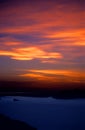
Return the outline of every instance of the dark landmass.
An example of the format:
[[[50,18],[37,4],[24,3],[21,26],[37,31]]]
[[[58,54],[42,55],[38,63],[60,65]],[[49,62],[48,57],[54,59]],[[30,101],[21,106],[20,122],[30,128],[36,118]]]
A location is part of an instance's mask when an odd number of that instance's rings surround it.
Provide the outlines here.
[[[66,99],[81,98],[85,98],[85,84],[83,83],[54,83],[50,84],[52,83],[31,82],[23,82],[7,81],[0,81],[0,96],[23,96],[38,97],[52,97],[58,99]]]
[[[38,129],[34,128],[31,126],[21,121],[15,120],[12,119],[8,117],[1,114],[0,115],[0,130],[36,130]]]
[[[13,101],[20,101],[18,99],[14,98]]]

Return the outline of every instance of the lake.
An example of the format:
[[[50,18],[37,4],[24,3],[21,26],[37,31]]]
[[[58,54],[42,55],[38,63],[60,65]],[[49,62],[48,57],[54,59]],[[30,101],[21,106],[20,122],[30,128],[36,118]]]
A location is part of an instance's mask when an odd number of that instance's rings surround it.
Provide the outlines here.
[[[46,98],[40,98],[30,97],[12,96],[5,96],[0,98],[0,113],[8,116],[14,119],[18,119],[19,120],[24,121],[29,124],[35,127],[39,130],[85,130],[85,99],[70,99],[66,100],[62,99],[55,99],[50,97]]]

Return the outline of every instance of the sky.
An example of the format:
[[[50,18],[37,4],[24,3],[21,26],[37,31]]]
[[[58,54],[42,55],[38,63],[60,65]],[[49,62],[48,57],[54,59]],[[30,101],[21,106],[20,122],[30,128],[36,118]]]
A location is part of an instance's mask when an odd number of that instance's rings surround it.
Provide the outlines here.
[[[28,81],[32,80],[33,81],[37,80],[42,81],[63,82],[85,82],[85,1],[83,0],[28,0],[0,0],[0,80],[24,80]]]

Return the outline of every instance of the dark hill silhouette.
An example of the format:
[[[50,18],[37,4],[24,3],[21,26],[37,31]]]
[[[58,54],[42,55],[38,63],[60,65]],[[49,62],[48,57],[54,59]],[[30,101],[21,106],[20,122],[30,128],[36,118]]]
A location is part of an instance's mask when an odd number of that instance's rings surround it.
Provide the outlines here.
[[[38,129],[34,128],[31,126],[21,121],[15,120],[12,119],[8,117],[1,114],[0,115],[0,130],[36,130]]]

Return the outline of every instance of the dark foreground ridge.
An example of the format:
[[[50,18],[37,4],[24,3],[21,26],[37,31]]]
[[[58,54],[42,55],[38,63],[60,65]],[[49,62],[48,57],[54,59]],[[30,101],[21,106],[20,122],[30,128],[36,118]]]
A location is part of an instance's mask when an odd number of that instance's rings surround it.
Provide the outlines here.
[[[23,96],[38,97],[52,97],[58,99],[68,99],[81,98],[85,98],[85,84],[81,83],[62,83],[52,84],[48,83],[32,82],[18,82],[10,81],[12,82],[8,81],[1,81],[0,84],[0,96]]]
[[[31,126],[21,121],[15,120],[12,119],[8,117],[1,114],[0,115],[0,130],[36,130],[38,129],[34,128]]]

